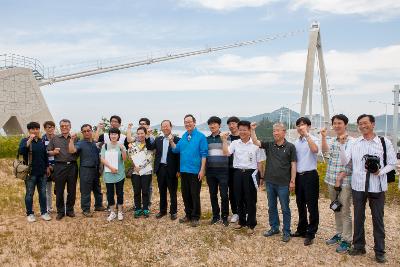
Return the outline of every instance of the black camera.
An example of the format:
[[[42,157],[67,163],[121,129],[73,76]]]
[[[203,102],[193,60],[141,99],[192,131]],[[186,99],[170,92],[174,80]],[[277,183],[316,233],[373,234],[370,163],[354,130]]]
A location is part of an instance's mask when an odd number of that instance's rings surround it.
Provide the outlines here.
[[[340,211],[342,207],[342,203],[340,203],[340,202],[337,197],[336,199],[332,201],[330,205],[330,209],[331,209],[335,212],[340,212]]]
[[[370,173],[376,173],[381,167],[380,162],[380,158],[377,156],[367,154],[363,156],[363,158],[365,161],[365,169]]]

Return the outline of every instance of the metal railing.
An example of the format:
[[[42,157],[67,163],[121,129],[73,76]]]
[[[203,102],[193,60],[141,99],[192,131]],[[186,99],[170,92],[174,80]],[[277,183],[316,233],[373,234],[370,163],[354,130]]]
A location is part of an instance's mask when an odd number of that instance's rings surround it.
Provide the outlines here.
[[[38,77],[42,77],[43,80],[45,77],[45,69],[42,63],[38,60],[37,59],[24,56],[16,54],[3,54],[1,55],[0,56],[0,69],[5,69],[17,67],[20,67],[32,69],[32,71],[37,73]]]

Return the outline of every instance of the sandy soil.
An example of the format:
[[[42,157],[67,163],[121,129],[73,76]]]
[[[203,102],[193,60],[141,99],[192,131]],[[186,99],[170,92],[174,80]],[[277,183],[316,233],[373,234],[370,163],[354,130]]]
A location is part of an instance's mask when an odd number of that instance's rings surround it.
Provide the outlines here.
[[[370,212],[367,212],[366,230],[367,242],[367,255],[354,257],[335,253],[335,247],[325,245],[325,240],[335,234],[333,213],[329,209],[329,200],[320,198],[320,227],[314,244],[308,247],[303,246],[303,239],[295,238],[288,243],[282,243],[280,234],[266,239],[262,234],[268,227],[266,195],[265,191],[259,191],[257,215],[258,224],[255,234],[250,236],[244,231],[235,231],[232,225],[228,227],[221,225],[209,225],[211,210],[208,188],[204,186],[201,193],[202,203],[202,215],[201,226],[194,228],[170,220],[168,216],[158,220],[153,215],[157,213],[158,197],[156,183],[154,188],[152,216],[147,219],[134,219],[131,213],[125,213],[125,218],[122,222],[116,221],[107,224],[106,218],[108,214],[104,212],[96,212],[93,218],[84,218],[80,212],[79,192],[75,207],[77,218],[65,218],[61,221],[56,221],[53,213],[53,221],[47,222],[39,219],[34,223],[27,223],[23,199],[25,190],[23,182],[15,179],[11,176],[10,160],[0,160],[0,266],[146,266],[150,265],[193,266],[223,265],[236,266],[325,266],[376,266],[374,259],[372,230]],[[385,210],[387,266],[400,266],[400,210],[398,205],[387,205]],[[125,185],[125,207],[130,207],[132,203],[131,183],[127,181]],[[297,226],[297,212],[295,200],[292,196],[290,205],[292,209],[292,231]],[[179,192],[178,206],[179,216],[183,216],[183,203]],[[35,195],[35,210],[38,215],[38,199]]]

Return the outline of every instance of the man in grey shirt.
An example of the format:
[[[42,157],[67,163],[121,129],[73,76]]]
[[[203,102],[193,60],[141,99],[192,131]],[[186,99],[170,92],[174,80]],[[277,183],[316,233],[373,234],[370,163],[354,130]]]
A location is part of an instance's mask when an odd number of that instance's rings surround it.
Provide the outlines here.
[[[78,169],[76,161],[77,159],[77,154],[69,153],[69,141],[71,138],[70,132],[71,128],[71,122],[65,118],[60,121],[60,126],[61,134],[55,136],[51,139],[47,148],[49,155],[55,157],[54,174],[56,178],[55,184],[56,191],[57,220],[61,220],[66,215],[70,217],[75,217],[74,208],[76,196],[76,188]],[[65,212],[64,195],[64,190],[67,183],[67,195],[66,210]]]
[[[290,228],[291,222],[291,213],[289,205],[289,191],[294,191],[295,186],[296,168],[296,163],[297,159],[295,146],[291,143],[287,142],[285,138],[286,132],[286,128],[284,124],[280,123],[275,123],[273,126],[273,132],[274,142],[263,142],[258,140],[255,131],[256,127],[256,123],[251,123],[251,135],[253,143],[261,148],[265,149],[267,160],[267,164],[265,174],[265,178],[268,200],[269,222],[271,228],[263,233],[265,237],[268,237],[280,233],[280,225],[277,207],[277,197],[279,199],[283,215],[283,230],[282,241],[287,242],[289,241],[291,232]]]

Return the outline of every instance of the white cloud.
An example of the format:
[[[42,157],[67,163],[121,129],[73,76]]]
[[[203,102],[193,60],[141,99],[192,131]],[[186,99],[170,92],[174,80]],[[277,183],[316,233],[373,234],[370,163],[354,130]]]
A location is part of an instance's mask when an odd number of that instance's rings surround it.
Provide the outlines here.
[[[228,10],[232,10],[245,7],[258,7],[267,5],[273,2],[278,1],[276,0],[178,0],[182,5],[187,6],[199,6],[204,8],[216,10],[221,11]]]
[[[300,8],[305,8],[309,9],[314,12],[324,12],[333,14],[346,15],[359,15],[369,17],[375,20],[385,20],[391,18],[396,17],[400,15],[400,1],[396,0],[292,0],[289,5],[292,9],[296,10]]]

